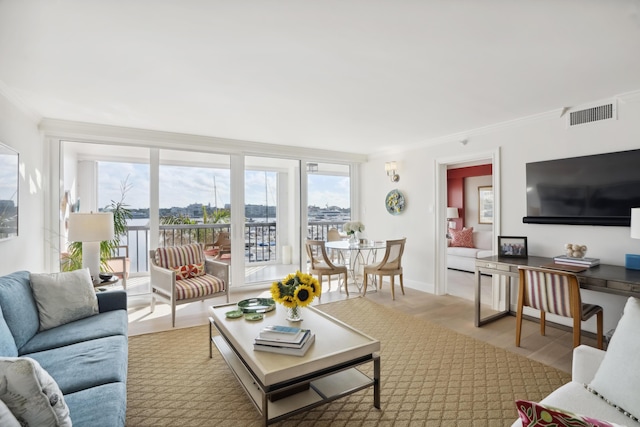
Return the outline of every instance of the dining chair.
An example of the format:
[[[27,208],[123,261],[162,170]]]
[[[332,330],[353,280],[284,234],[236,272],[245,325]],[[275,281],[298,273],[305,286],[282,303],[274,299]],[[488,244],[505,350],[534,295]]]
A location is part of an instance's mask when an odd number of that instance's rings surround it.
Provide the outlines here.
[[[334,227],[330,227],[327,232],[327,241],[339,241],[343,240],[338,229]],[[333,250],[329,250],[330,258],[333,262],[337,262],[335,261],[346,263],[344,256],[341,251]]]
[[[329,290],[331,290],[331,275],[339,275],[338,291],[340,288],[340,278],[343,277],[342,282],[347,296],[349,296],[347,283],[348,277],[348,271],[346,266],[334,264],[328,256],[325,247],[325,241],[321,240],[306,240],[306,250],[310,264],[308,271],[310,274],[314,274],[318,276],[318,281],[321,288],[322,286],[322,276],[328,276],[328,280]]]
[[[524,307],[530,307],[540,311],[540,329],[541,335],[545,336],[545,312],[573,319],[573,348],[579,346],[581,341],[581,323],[596,315],[597,339],[597,345],[599,349],[603,349],[603,310],[601,306],[581,303],[580,289],[577,276],[573,273],[556,270],[524,266],[519,266],[519,289],[516,322],[516,346],[520,347],[522,323]]]
[[[364,266],[363,295],[366,295],[366,291],[368,282],[368,275],[375,275],[378,279],[378,288],[382,289],[382,280],[384,276],[389,276],[391,289],[392,299],[395,300],[394,287],[394,279],[396,275],[399,276],[400,288],[404,296],[403,279],[403,271],[401,262],[405,244],[406,238],[393,240],[387,240],[385,252],[383,259],[378,263]]]

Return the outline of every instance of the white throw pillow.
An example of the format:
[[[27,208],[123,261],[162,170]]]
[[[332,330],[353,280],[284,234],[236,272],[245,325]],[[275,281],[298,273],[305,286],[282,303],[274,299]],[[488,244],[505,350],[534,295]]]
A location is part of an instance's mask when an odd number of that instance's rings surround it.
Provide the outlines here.
[[[0,400],[0,426],[7,427],[21,427],[20,424],[10,410],[2,400]]]
[[[27,357],[2,357],[0,361],[0,398],[10,410],[22,426],[42,426],[71,427],[70,414],[62,393],[54,379],[41,367],[37,361]]]
[[[99,311],[96,293],[92,283],[88,269],[81,269],[76,271],[47,274],[30,274],[31,287],[38,307],[41,331],[97,314]]]
[[[640,395],[639,390],[640,382],[640,300],[630,297],[627,301],[621,318],[612,337],[603,360],[588,388],[636,420],[640,418]]]

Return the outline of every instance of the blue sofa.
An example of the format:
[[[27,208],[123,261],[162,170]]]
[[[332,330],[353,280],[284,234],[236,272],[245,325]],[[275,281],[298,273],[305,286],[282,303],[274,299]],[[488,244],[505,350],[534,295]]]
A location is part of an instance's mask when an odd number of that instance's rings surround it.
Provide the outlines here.
[[[111,427],[125,425],[126,407],[126,384],[128,361],[128,340],[127,297],[125,291],[111,291],[98,293],[99,314],[88,317],[40,332],[38,309],[31,289],[29,272],[21,271],[0,277],[0,357],[29,357],[36,360],[51,376],[57,383],[69,408],[71,420],[74,426]]]

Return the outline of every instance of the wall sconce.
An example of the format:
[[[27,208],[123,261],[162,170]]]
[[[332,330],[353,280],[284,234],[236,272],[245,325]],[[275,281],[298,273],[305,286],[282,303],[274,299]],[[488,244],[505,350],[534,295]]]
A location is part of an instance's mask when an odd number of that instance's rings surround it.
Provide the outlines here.
[[[307,163],[307,173],[314,173],[318,172],[318,163]]]
[[[385,165],[385,169],[387,176],[389,176],[391,181],[394,182],[398,182],[399,180],[399,175],[395,172],[397,172],[397,165],[395,161],[390,161],[392,162],[386,162]]]

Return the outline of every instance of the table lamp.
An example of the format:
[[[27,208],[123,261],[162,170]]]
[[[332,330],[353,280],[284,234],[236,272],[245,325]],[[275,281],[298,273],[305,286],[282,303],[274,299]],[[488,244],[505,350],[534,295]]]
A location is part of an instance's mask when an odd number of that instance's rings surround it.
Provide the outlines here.
[[[630,237],[636,239],[640,239],[640,208],[632,208],[631,211]],[[640,255],[634,254],[626,254],[625,261],[625,268],[635,270],[640,270]]]
[[[458,212],[458,208],[454,207],[447,207],[447,213],[446,211],[448,223],[447,233],[446,234],[447,238],[451,237],[449,233],[449,228],[454,229],[456,228],[456,222],[450,220],[459,218]]]
[[[99,273],[100,271],[100,245],[101,241],[111,240],[115,238],[114,234],[113,213],[109,212],[107,213],[71,213],[69,219],[68,240],[72,242],[82,242],[82,264],[83,268],[88,268],[94,284],[100,283]]]

